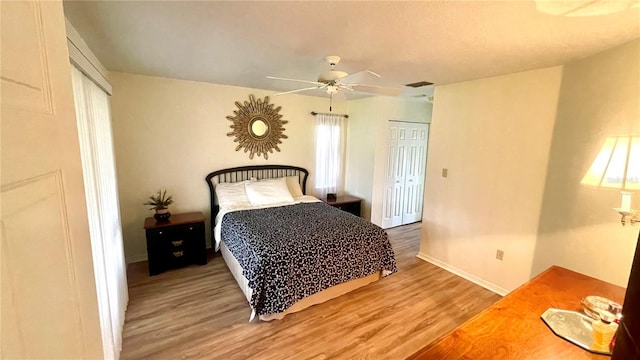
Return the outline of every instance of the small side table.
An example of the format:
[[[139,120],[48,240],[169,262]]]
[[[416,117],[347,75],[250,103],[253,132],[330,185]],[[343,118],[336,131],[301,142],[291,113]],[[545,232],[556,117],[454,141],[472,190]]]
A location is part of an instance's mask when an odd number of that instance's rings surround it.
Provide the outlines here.
[[[191,264],[198,264],[203,265],[207,264],[205,236],[205,218],[202,212],[194,212],[190,213],[173,214],[167,222],[158,222],[152,217],[145,218],[144,228],[146,231],[146,236],[149,270],[149,275],[155,275],[169,269],[181,267]]]
[[[336,200],[330,201],[326,199],[321,199],[327,204],[345,211],[357,216],[361,216],[361,205],[362,199],[357,197],[348,195],[338,196]]]

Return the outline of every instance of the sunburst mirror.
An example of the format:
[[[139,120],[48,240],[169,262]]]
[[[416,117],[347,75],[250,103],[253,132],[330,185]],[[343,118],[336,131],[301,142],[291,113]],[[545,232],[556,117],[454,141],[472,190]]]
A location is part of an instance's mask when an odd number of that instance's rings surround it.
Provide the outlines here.
[[[249,158],[253,159],[254,155],[263,156],[268,160],[268,153],[273,153],[273,150],[280,152],[278,145],[282,143],[281,139],[288,138],[283,133],[285,129],[283,125],[289,122],[282,119],[282,115],[278,113],[282,108],[269,103],[269,97],[267,96],[263,99],[255,99],[254,95],[249,95],[249,101],[246,101],[242,104],[236,101],[235,104],[239,110],[234,110],[234,116],[227,116],[227,119],[234,123],[230,126],[233,131],[226,134],[228,136],[235,137],[234,142],[239,142],[235,149],[237,152],[243,147],[245,153],[249,152]]]

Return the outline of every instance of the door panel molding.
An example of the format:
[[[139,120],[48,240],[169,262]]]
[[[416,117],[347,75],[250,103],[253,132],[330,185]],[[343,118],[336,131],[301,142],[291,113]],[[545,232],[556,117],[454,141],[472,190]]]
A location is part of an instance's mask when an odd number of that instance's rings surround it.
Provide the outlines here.
[[[38,358],[63,354],[69,354],[69,349],[55,339],[62,335],[74,338],[75,344],[82,344],[82,323],[78,297],[78,287],[73,260],[73,252],[65,201],[62,173],[58,170],[2,186],[2,217],[0,221],[2,230],[2,262],[8,264],[8,273],[11,289],[6,289],[3,283],[3,291],[8,290],[21,301],[10,304],[15,312],[16,325],[21,345],[19,349],[3,348],[3,356],[9,356],[16,351],[24,351],[23,358]],[[53,288],[71,296],[61,297],[50,297]],[[76,354],[81,358],[85,352],[78,347]],[[47,307],[38,306],[45,298],[47,302]],[[44,321],[57,325],[42,327]],[[28,243],[26,240],[40,239],[41,241]],[[31,282],[35,279],[41,280],[36,286]],[[33,253],[41,253],[45,256],[34,257]],[[42,342],[43,337],[52,341]],[[57,344],[63,348],[56,348]]]
[[[44,26],[40,1],[14,1],[2,2],[3,22],[3,33],[19,34],[19,36],[2,36],[2,69],[0,79],[3,90],[2,105],[17,109],[55,114],[54,109],[50,75],[47,46],[44,34]],[[24,51],[29,52],[29,56],[24,56]]]

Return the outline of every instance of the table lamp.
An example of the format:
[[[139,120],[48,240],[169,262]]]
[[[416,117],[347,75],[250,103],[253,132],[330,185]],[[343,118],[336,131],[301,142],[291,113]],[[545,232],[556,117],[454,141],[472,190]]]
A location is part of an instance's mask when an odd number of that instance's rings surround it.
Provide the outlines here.
[[[637,210],[631,209],[632,191],[640,191],[640,135],[625,135],[623,136],[608,136],[590,168],[582,180],[581,184],[601,189],[609,189],[621,191],[622,199],[620,207],[613,209],[622,215],[621,220],[623,225],[634,224],[640,221]]]
[[[609,136],[605,142],[589,170],[581,181],[583,185],[591,186],[601,189],[612,189],[621,191],[622,195],[621,207],[613,209],[622,215],[621,220],[623,226],[629,223],[633,225],[640,222],[637,210],[631,209],[631,191],[640,191],[640,136],[634,135],[626,135],[624,136]],[[640,359],[640,345],[638,341],[640,337],[640,246],[636,244],[636,249],[625,296],[620,325],[618,329],[616,344],[613,350],[612,360]]]

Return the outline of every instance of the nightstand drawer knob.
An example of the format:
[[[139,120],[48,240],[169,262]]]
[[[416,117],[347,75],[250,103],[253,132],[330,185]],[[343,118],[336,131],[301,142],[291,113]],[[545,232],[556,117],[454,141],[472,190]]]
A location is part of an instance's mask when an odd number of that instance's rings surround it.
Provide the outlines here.
[[[189,228],[190,231],[194,229],[193,228],[191,225]]]
[[[172,241],[172,245],[176,247],[181,246],[183,244],[183,240],[179,240],[177,241]]]
[[[176,257],[182,257],[184,255],[184,251],[175,251],[177,252],[173,252],[173,256]]]
[[[158,234],[161,235],[164,233],[161,231],[159,231]]]

